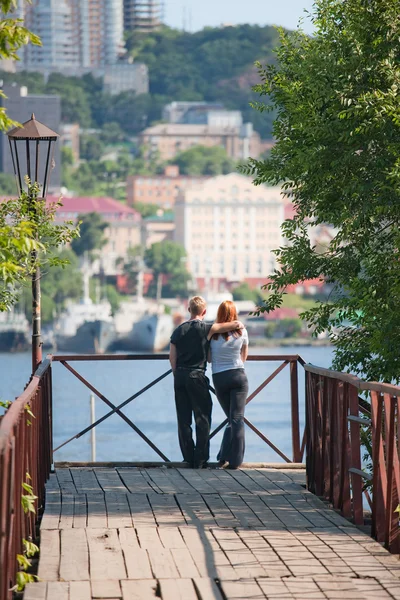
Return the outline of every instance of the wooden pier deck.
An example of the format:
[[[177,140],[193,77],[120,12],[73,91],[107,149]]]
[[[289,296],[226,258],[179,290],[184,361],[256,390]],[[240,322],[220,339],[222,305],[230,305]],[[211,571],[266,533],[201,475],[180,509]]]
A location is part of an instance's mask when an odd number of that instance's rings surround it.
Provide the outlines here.
[[[304,470],[246,469],[231,471],[216,469],[197,470],[173,468],[96,468],[59,468],[51,476],[46,488],[46,508],[40,525],[41,535],[39,570],[40,583],[27,585],[23,600],[147,600],[155,598],[173,600],[352,599],[400,599],[400,560],[306,490]]]

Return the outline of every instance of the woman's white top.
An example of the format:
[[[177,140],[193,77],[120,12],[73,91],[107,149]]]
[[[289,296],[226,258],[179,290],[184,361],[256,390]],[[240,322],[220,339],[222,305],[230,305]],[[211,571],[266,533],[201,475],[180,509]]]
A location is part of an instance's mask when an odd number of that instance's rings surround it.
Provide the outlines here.
[[[242,329],[242,336],[234,336],[232,332],[229,332],[229,336],[226,341],[221,333],[216,341],[213,337],[210,342],[212,371],[213,374],[233,369],[244,368],[244,364],[241,358],[241,352],[242,346],[249,345],[247,329]]]

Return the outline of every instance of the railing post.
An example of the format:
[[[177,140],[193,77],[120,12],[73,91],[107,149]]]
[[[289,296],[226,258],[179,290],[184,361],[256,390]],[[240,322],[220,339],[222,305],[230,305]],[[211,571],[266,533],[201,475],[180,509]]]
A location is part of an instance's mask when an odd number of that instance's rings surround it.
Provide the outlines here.
[[[297,463],[301,461],[300,433],[299,412],[298,380],[298,362],[296,360],[290,362],[290,374],[291,396],[291,408],[292,430],[292,442],[293,462]]]

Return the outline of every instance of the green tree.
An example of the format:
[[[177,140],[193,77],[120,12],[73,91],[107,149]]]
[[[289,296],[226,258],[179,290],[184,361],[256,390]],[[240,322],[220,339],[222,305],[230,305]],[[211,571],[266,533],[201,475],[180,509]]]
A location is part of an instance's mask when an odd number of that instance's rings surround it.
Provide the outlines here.
[[[235,170],[236,164],[234,160],[230,158],[225,149],[217,146],[213,147],[195,146],[178,154],[170,163],[178,165],[181,173],[189,175],[215,175],[231,173]]]
[[[4,197],[5,196],[10,196],[15,195],[16,191],[16,187],[15,178],[13,175],[6,173],[0,173],[0,195]]]
[[[103,141],[97,136],[84,134],[80,139],[80,153],[82,158],[91,161],[98,161],[102,156],[104,152],[105,148]]]
[[[93,212],[77,216],[80,223],[80,234],[71,244],[73,250],[77,256],[82,256],[86,252],[91,253],[96,250],[100,250],[105,245],[106,241],[104,234],[107,224],[99,213]]]
[[[233,299],[239,301],[252,301],[257,304],[259,304],[263,301],[263,297],[260,290],[252,289],[247,282],[243,282],[233,289],[232,292]]]
[[[284,233],[289,243],[276,251],[280,268],[270,276],[271,283],[266,287],[272,292],[262,310],[270,310],[280,305],[287,286],[309,278],[318,278],[334,285],[329,302],[321,302],[303,315],[317,332],[328,330],[335,347],[335,368],[351,370],[373,380],[400,381],[399,349],[400,345],[400,262],[399,258],[400,238],[400,146],[400,71],[398,66],[400,29],[399,4],[390,0],[315,0],[313,19],[316,34],[311,38],[299,31],[291,34],[281,33],[281,45],[278,51],[278,64],[260,68],[262,83],[255,88],[262,95],[268,95],[278,115],[274,125],[276,144],[266,161],[251,161],[246,171],[255,176],[255,183],[282,184],[287,196],[293,201],[296,211],[294,220],[284,222]],[[336,232],[328,247],[322,252],[310,245],[309,230],[321,223],[333,224]]]
[[[44,272],[50,267],[66,265],[68,261],[64,257],[59,255],[58,248],[70,243],[78,234],[78,230],[70,221],[58,226],[54,223],[57,210],[62,202],[47,204],[38,198],[39,187],[35,185],[30,187],[30,194],[23,192],[20,198],[11,199],[0,203],[0,311],[7,310],[19,297],[22,286],[38,267]],[[36,256],[32,256],[32,249],[37,251]]]
[[[187,294],[187,285],[190,278],[190,275],[185,266],[186,254],[184,249],[180,244],[170,241],[162,241],[154,244],[145,251],[144,258],[146,265],[153,271],[153,281],[150,287],[149,294],[154,297],[157,291],[157,285],[159,277],[163,279],[165,283],[162,290],[164,297],[171,297],[179,295],[183,296]]]
[[[59,314],[63,309],[67,299],[77,300],[82,297],[83,288],[82,277],[79,267],[79,260],[72,250],[63,249],[59,254],[59,258],[63,261],[63,266],[60,266],[44,270],[41,275],[41,299],[42,319],[43,323],[51,323],[55,314]],[[25,305],[28,310],[27,316],[30,317],[29,306],[30,290],[27,286],[24,291]]]

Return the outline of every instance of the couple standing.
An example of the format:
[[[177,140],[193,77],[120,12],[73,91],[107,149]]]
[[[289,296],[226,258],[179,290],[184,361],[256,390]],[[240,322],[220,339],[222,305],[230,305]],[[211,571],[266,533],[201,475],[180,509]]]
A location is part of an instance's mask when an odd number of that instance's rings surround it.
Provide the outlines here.
[[[201,296],[194,296],[189,303],[190,320],[180,325],[172,334],[170,350],[170,361],[174,376],[175,399],[177,415],[179,441],[184,461],[194,468],[206,468],[209,458],[209,437],[211,424],[212,402],[209,386],[209,381],[205,374],[207,359],[212,365],[213,381],[218,399],[229,421],[224,433],[222,444],[218,455],[219,465],[231,469],[236,469],[242,464],[245,450],[244,413],[249,384],[243,367],[248,354],[248,335],[241,322],[237,320],[236,306],[230,301],[222,302],[218,310],[217,318],[215,324],[203,322],[206,312],[206,302]],[[192,436],[192,417],[193,413],[196,427],[196,445]]]

